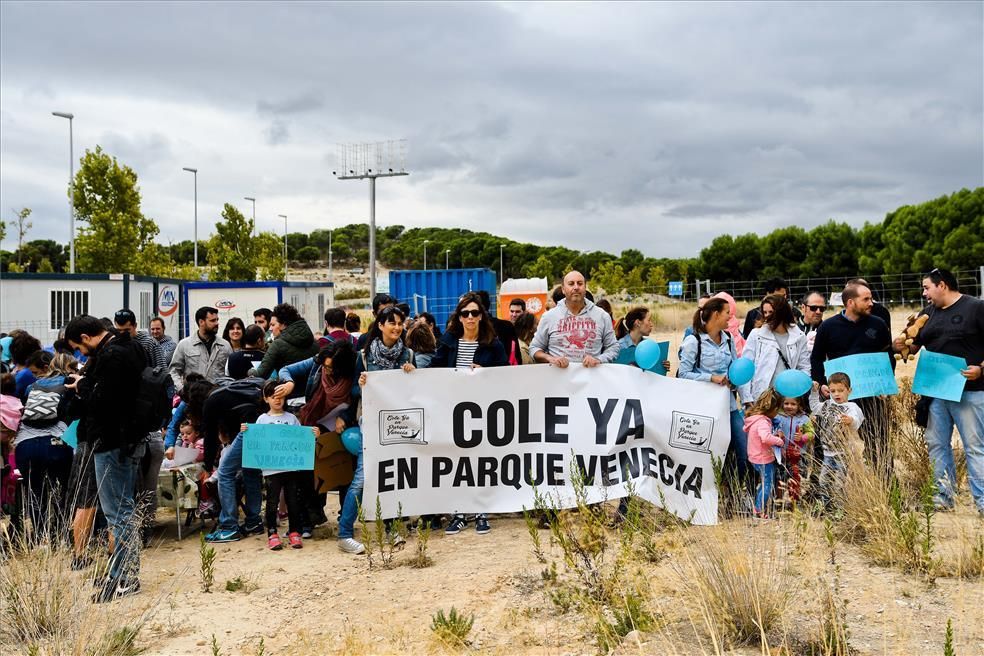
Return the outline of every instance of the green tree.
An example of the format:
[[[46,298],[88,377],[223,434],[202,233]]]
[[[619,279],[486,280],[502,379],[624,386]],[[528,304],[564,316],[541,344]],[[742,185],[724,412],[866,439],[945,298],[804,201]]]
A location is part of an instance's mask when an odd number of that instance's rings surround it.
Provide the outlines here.
[[[664,267],[660,265],[656,265],[649,269],[646,283],[647,291],[659,294],[668,294],[668,279]]]
[[[46,257],[41,259],[37,271],[40,273],[54,273],[55,271],[54,267],[49,259]]]
[[[74,204],[76,215],[81,223],[76,241],[78,270],[85,272],[130,273],[152,275],[166,273],[174,268],[169,255],[154,239],[159,231],[154,221],[144,216],[140,207],[141,199],[136,173],[128,166],[119,164],[116,158],[104,153],[98,145],[94,151],[86,150],[74,181]]]
[[[15,219],[8,223],[16,231],[18,244],[17,253],[17,264],[22,266],[23,248],[24,237],[34,224],[26,219],[33,213],[31,209],[26,207],[19,210],[14,210]]]
[[[226,203],[221,214],[222,220],[215,223],[216,233],[208,240],[208,262],[211,268],[210,279],[218,281],[252,281],[256,279],[257,271],[257,240],[252,236],[254,224],[252,219],[248,219],[233,205]]]
[[[624,268],[618,261],[612,260],[601,264],[590,273],[590,281],[595,293],[602,290],[610,295],[619,293],[625,288],[626,276]]]
[[[808,249],[800,275],[808,277],[835,277],[858,271],[859,237],[857,232],[849,225],[831,220],[826,223],[815,227],[808,234]]]
[[[539,277],[546,278],[548,286],[552,285],[554,280],[560,277],[555,274],[554,264],[546,255],[541,255],[531,264],[527,265],[524,269],[524,275],[527,277]]]
[[[774,230],[764,237],[759,239],[760,260],[763,265],[757,277],[764,278],[780,277],[789,278],[796,278],[803,275],[804,269],[803,264],[809,254],[809,239],[805,230],[797,226],[790,226]]]
[[[295,255],[296,259],[302,262],[311,263],[316,261],[320,258],[321,253],[317,247],[309,245],[299,249]]]

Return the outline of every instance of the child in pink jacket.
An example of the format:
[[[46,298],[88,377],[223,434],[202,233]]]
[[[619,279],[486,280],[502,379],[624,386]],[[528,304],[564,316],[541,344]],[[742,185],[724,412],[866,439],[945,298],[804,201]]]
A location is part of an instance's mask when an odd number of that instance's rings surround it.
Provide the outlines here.
[[[753,403],[746,413],[744,424],[744,429],[747,434],[747,453],[749,462],[759,474],[760,479],[755,498],[754,513],[756,517],[763,518],[767,516],[767,504],[771,498],[775,478],[776,462],[772,447],[785,445],[782,431],[773,432],[773,420],[782,408],[782,397],[770,387]]]

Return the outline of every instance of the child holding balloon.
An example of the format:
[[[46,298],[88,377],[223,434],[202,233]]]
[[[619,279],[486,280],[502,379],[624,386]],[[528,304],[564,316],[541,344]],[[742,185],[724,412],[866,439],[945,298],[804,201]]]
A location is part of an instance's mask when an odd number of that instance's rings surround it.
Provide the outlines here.
[[[754,516],[764,519],[768,514],[768,504],[771,499],[775,480],[776,460],[772,447],[782,447],[786,441],[782,431],[774,431],[773,421],[783,407],[783,397],[770,387],[748,409],[744,422],[744,428],[747,434],[748,460],[759,475],[759,482],[756,492],[754,506]]]
[[[782,398],[782,410],[773,421],[774,431],[783,433],[785,437],[784,445],[780,447],[774,447],[774,452],[780,452],[776,459],[781,458],[785,472],[786,490],[791,500],[795,502],[800,499],[801,486],[801,471],[800,464],[802,450],[813,435],[813,427],[804,407],[803,397],[787,397]]]

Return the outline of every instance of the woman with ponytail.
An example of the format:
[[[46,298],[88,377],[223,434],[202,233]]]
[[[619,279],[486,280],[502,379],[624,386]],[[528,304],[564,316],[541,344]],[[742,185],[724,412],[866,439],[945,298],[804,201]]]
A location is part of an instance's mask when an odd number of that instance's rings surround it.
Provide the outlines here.
[[[634,355],[635,349],[642,340],[648,338],[653,329],[652,315],[649,309],[641,306],[633,307],[616,325],[616,334],[620,347],[617,363],[629,364],[635,366]],[[663,362],[664,369],[669,370],[669,361],[667,360]]]
[[[706,382],[729,387],[730,406],[731,442],[728,453],[726,467],[735,470],[740,486],[746,485],[749,478],[749,468],[747,456],[747,437],[744,431],[744,419],[728,379],[728,368],[737,357],[735,341],[727,329],[732,312],[727,299],[715,297],[710,299],[693,316],[693,333],[685,338],[681,347],[680,365],[677,377]]]

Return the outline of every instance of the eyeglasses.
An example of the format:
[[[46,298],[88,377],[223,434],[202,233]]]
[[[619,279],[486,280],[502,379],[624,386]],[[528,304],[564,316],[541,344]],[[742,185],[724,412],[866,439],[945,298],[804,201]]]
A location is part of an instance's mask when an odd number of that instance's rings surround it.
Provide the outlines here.
[[[822,312],[826,310],[828,306],[822,305],[806,305],[805,307],[814,312]]]
[[[482,316],[482,310],[463,310],[459,312],[459,316],[463,318],[469,318],[467,317],[477,318]]]

